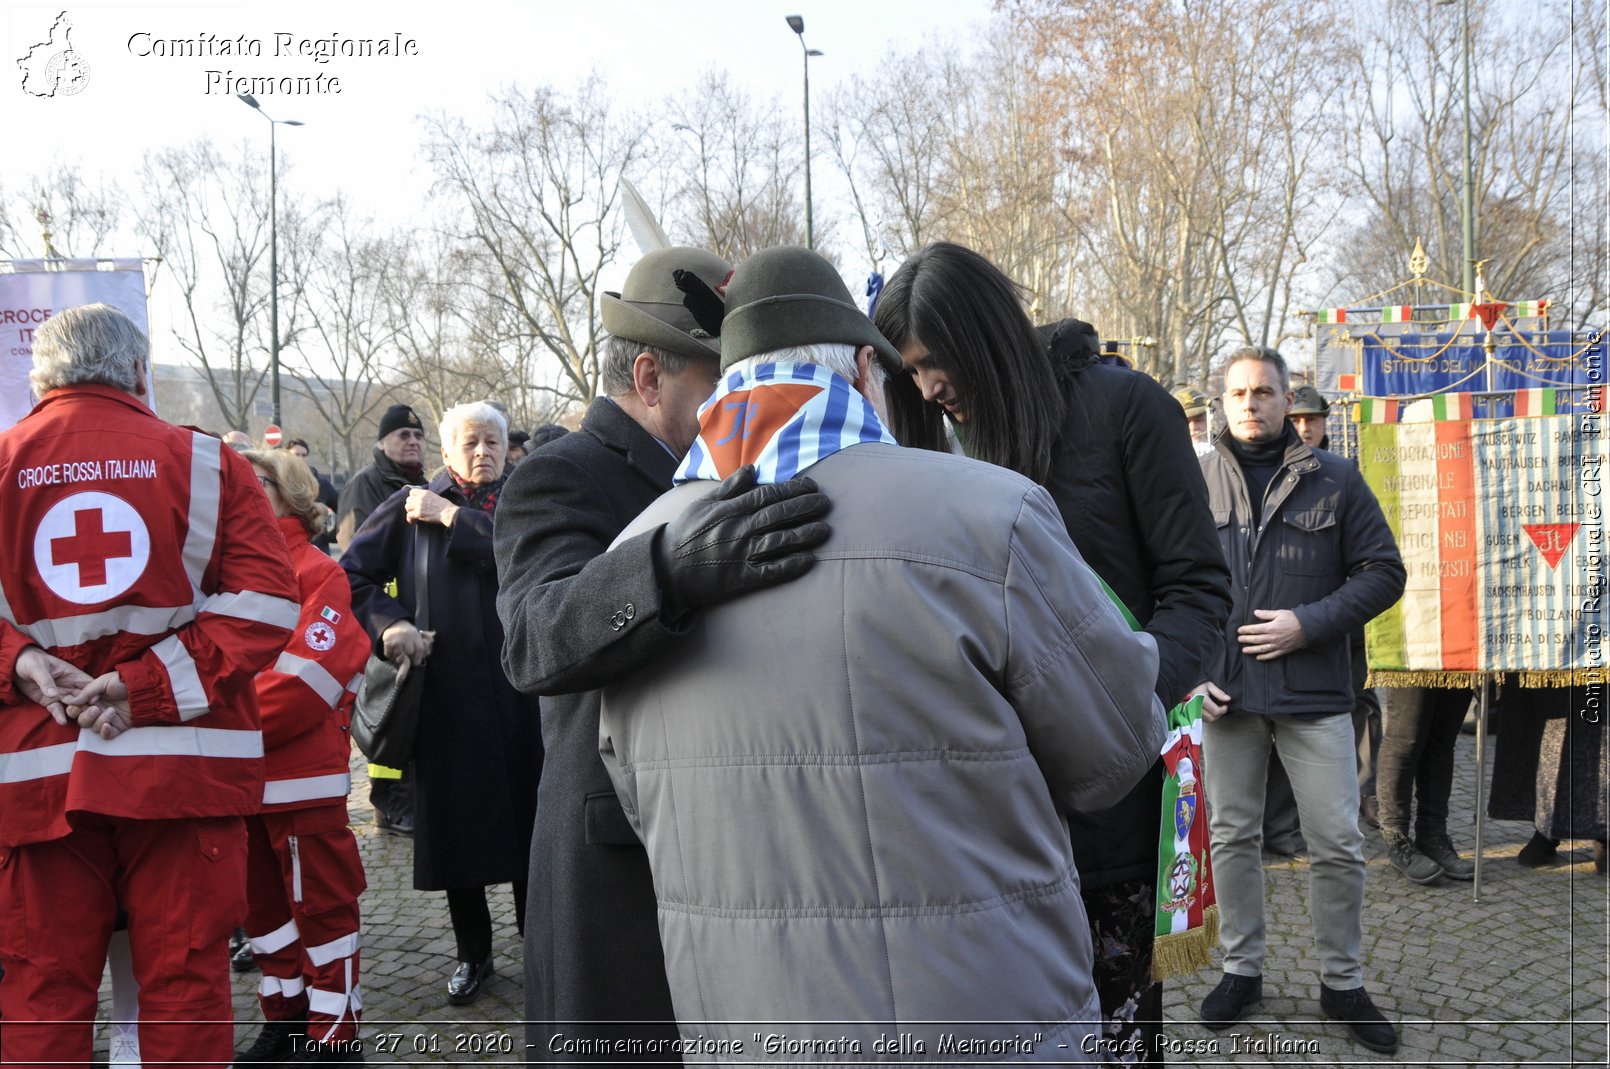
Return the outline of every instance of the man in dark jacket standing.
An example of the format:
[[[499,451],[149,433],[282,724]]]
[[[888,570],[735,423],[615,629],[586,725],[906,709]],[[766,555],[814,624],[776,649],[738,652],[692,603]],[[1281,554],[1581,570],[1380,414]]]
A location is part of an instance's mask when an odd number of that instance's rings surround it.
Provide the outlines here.
[[[1280,750],[1294,787],[1311,860],[1310,910],[1321,967],[1320,1005],[1327,1015],[1347,1023],[1359,1043],[1387,1053],[1397,1049],[1397,1032],[1375,1007],[1363,987],[1361,952],[1365,868],[1359,824],[1351,707],[1350,635],[1394,603],[1404,590],[1406,571],[1380,506],[1352,463],[1303,444],[1286,420],[1292,396],[1286,363],[1275,349],[1248,346],[1232,352],[1225,374],[1225,428],[1201,463],[1232,584],[1234,600],[1222,672],[1198,689],[1207,696],[1203,742],[1211,813],[1212,857],[1218,888],[1225,976],[1200,1007],[1204,1025],[1224,1029],[1261,998],[1265,935],[1261,838],[1266,770],[1272,747]]]
[[[373,462],[353,475],[343,488],[338,501],[336,543],[344,553],[357,530],[379,505],[403,487],[426,485],[423,464],[425,431],[419,418],[407,404],[390,405],[380,422]],[[412,785],[405,771],[370,764],[370,796],[375,823],[382,831],[411,836],[413,831]]]
[[[651,533],[604,555],[615,535],[672,484],[674,470],[698,433],[697,408],[711,394],[718,373],[721,290],[733,268],[713,253],[671,247],[648,254],[630,272],[621,294],[606,294],[601,319],[609,335],[601,365],[603,395],[592,403],[580,428],[531,453],[509,480],[496,517],[495,549],[500,577],[498,608],[505,627],[504,667],[513,685],[540,696],[545,761],[530,859],[525,954],[527,1040],[532,1061],[674,1062],[676,1031],[656,922],[654,889],[644,849],[626,819],[598,753],[599,688],[640,666],[665,648],[680,631],[667,623]],[[794,519],[803,523],[825,511],[826,502],[798,481],[750,492],[727,503],[740,524],[747,512],[788,499],[807,506]],[[727,597],[759,584],[696,558],[683,561]]]
[[[343,552],[350,543],[353,535],[370,513],[395,492],[405,487],[425,485],[423,462],[425,434],[421,420],[407,404],[389,406],[381,419],[372,463],[355,473],[341,491],[337,508],[337,544]]]

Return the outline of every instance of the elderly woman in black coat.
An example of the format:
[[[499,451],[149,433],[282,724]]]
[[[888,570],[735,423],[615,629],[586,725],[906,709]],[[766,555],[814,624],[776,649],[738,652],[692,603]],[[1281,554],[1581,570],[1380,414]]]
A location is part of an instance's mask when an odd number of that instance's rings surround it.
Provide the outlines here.
[[[492,931],[485,887],[512,882],[518,927],[523,931],[526,873],[542,759],[540,728],[532,701],[510,686],[499,663],[504,634],[496,610],[497,576],[493,552],[493,512],[504,483],[507,435],[504,417],[487,403],[471,403],[448,410],[439,426],[446,469],[426,486],[402,489],[379,506],[360,529],[341,560],[352,585],[354,610],[384,656],[425,666],[424,697],[414,766],[415,786],[414,886],[419,890],[445,890],[457,945],[457,965],[446,986],[449,1003],[472,1002],[492,972]],[[427,553],[428,621],[423,632],[415,623],[418,553]],[[395,579],[396,597],[385,589]]]

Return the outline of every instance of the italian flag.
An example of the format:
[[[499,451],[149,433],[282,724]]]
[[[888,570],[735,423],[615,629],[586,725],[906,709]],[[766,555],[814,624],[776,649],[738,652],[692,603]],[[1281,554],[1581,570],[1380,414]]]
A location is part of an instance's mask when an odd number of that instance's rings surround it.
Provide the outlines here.
[[[1451,323],[1471,318],[1475,315],[1474,304],[1467,303],[1465,304],[1449,304],[1448,309],[1448,318]]]
[[[1450,420],[1469,420],[1472,416],[1471,394],[1463,393],[1446,393],[1435,395],[1432,399],[1434,418],[1439,421]]]
[[[1343,308],[1333,308],[1331,309],[1322,309],[1317,312],[1317,321],[1321,324],[1336,324],[1345,323],[1347,310]]]
[[[1363,424],[1380,423],[1397,423],[1399,414],[1399,402],[1392,398],[1362,398],[1359,402],[1359,411],[1358,422]]]
[[[1551,302],[1547,299],[1533,301],[1523,301],[1515,305],[1517,317],[1538,317],[1545,314]]]
[[[1381,311],[1381,323],[1395,323],[1410,322],[1412,318],[1413,307],[1406,306],[1393,306],[1383,307]]]
[[[342,617],[338,611],[329,606],[324,606],[321,610],[321,617],[333,625],[339,623]]]
[[[1526,417],[1551,416],[1556,413],[1555,390],[1548,388],[1535,388],[1515,391],[1515,417]]]

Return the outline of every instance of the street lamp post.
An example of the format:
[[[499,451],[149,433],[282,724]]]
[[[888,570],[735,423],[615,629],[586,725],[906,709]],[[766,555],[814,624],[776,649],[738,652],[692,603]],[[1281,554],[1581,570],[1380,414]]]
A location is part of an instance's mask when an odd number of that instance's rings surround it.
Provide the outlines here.
[[[1472,147],[1471,91],[1471,75],[1472,55],[1470,31],[1470,0],[1460,0],[1462,8],[1463,111],[1463,175],[1461,197],[1461,213],[1464,266],[1462,274],[1463,289],[1470,294],[1474,294],[1477,256],[1475,234],[1474,191]],[[1456,0],[1438,0],[1439,6],[1451,6]]]
[[[809,111],[809,58],[824,55],[821,51],[806,47],[803,37],[804,21],[801,15],[786,16],[787,25],[797,34],[803,53],[804,75],[804,129],[806,244],[807,248],[813,248],[813,219],[811,177],[810,122]]]
[[[277,306],[278,273],[277,268],[277,158],[275,129],[278,125],[301,126],[302,122],[294,120],[276,120],[266,114],[255,97],[250,94],[236,94],[243,102],[260,113],[269,121],[271,133],[270,160],[270,227],[271,253],[270,276],[271,360],[271,421],[276,426],[281,426],[280,360]]]

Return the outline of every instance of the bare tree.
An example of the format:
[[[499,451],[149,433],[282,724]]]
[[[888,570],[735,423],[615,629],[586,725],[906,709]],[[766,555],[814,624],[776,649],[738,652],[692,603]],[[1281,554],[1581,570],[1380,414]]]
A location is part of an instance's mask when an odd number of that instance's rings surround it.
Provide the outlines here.
[[[226,159],[210,141],[198,141],[188,146],[152,151],[144,157],[137,186],[146,199],[130,205],[138,233],[160,254],[178,290],[179,320],[174,332],[180,348],[199,363],[226,427],[246,431],[256,395],[269,372],[262,339],[268,302],[267,266],[269,237],[266,177],[257,151],[246,149],[235,159]]]
[[[1490,293],[1509,300],[1572,294],[1583,319],[1603,307],[1603,288],[1582,287],[1571,259],[1604,262],[1603,210],[1573,217],[1572,196],[1603,199],[1605,163],[1602,135],[1596,148],[1572,127],[1604,129],[1602,56],[1581,65],[1571,62],[1572,31],[1567,2],[1546,0],[1522,13],[1473,5],[1470,25],[1472,138],[1476,240]],[[1419,238],[1431,262],[1428,276],[1457,286],[1463,274],[1461,205],[1464,118],[1461,20],[1455,7],[1431,7],[1413,0],[1388,0],[1371,20],[1363,20],[1350,56],[1355,70],[1355,109],[1362,119],[1348,140],[1352,185],[1367,209],[1349,231],[1336,259],[1343,287],[1370,293],[1408,278],[1407,258]],[[1579,18],[1603,26],[1603,11],[1582,3]]]
[[[399,268],[399,243],[374,236],[377,228],[371,218],[356,218],[350,200],[339,196],[321,214],[320,236],[293,245],[299,252],[292,265],[301,283],[295,287],[304,324],[295,349],[284,351],[286,367],[292,370],[291,389],[307,400],[343,451],[348,471],[360,466],[354,435],[391,396],[395,387],[381,375],[385,356],[392,351],[397,322],[385,298],[392,272]]]
[[[426,152],[437,173],[436,190],[445,201],[462,210],[463,251],[478,264],[465,278],[479,289],[478,302],[497,311],[482,323],[498,332],[485,343],[519,352],[538,346],[559,364],[568,396],[582,402],[595,396],[598,374],[600,277],[620,253],[621,225],[617,210],[619,176],[643,151],[644,125],[613,108],[600,81],[592,78],[570,95],[545,86],[529,91],[508,89],[494,100],[494,115],[484,127],[443,116],[428,121]]]
[[[726,74],[712,70],[669,104],[664,124],[668,129],[659,146],[662,155],[659,170],[671,192],[672,216],[666,221],[692,245],[708,249],[735,262],[764,247],[804,242],[803,211],[799,193],[802,188],[803,161],[795,129],[782,123],[776,99],[761,104],[730,82]]]

